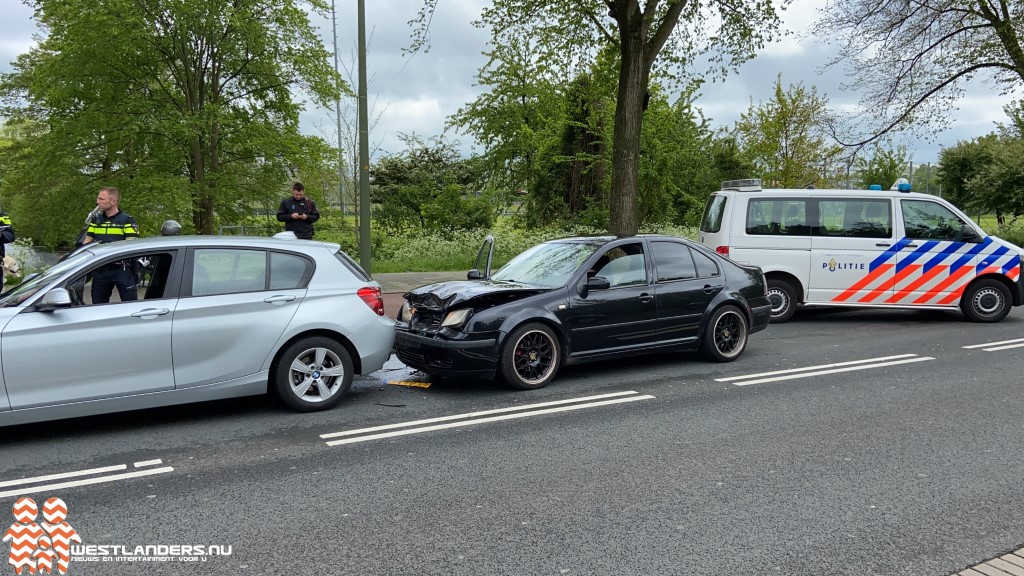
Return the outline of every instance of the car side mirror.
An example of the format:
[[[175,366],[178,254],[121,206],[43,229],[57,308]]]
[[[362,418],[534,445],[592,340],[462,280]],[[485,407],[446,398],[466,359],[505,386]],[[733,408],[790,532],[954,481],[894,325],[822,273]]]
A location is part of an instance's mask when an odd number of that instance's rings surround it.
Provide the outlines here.
[[[72,304],[70,294],[66,288],[55,288],[44,295],[40,302],[36,304],[36,309],[40,311],[51,311],[62,308],[69,308]]]
[[[965,243],[979,243],[982,239],[972,227],[966,225],[963,227],[961,241]]]
[[[467,280],[479,280],[484,278],[484,275],[477,269],[471,269],[467,274]]]
[[[610,288],[610,282],[607,278],[600,276],[594,276],[587,279],[586,286],[587,290],[606,290]]]

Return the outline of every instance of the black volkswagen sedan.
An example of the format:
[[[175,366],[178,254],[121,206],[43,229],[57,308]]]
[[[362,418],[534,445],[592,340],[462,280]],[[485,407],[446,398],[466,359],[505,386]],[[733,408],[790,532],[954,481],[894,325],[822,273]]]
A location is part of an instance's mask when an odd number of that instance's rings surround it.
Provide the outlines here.
[[[466,281],[444,282],[421,287],[404,294],[405,301],[399,313],[395,346],[399,359],[407,365],[432,375],[455,378],[503,379],[517,389],[537,389],[549,383],[562,365],[677,349],[700,349],[708,358],[721,362],[733,361],[743,353],[749,335],[767,327],[771,312],[761,269],[734,262],[685,239],[659,235],[642,235],[633,237],[576,237],[543,242],[521,253],[496,272],[489,274],[493,238],[487,238]]]

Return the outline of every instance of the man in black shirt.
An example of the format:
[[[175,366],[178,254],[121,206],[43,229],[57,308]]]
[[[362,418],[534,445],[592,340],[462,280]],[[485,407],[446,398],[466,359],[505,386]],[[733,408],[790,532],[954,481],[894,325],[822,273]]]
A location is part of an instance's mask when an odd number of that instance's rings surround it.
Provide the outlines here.
[[[312,239],[314,233],[313,224],[318,220],[320,216],[315,204],[312,200],[304,197],[304,185],[297,181],[292,188],[292,196],[283,200],[280,205],[277,217],[278,221],[285,223],[285,230],[293,232],[299,239]]]
[[[119,209],[120,192],[115,188],[106,186],[100,190],[96,201],[99,213],[88,227],[84,245],[94,242],[105,243],[139,238],[138,224],[134,218]],[[135,273],[132,267],[133,262],[127,260],[109,263],[93,273],[91,295],[93,304],[108,303],[115,286],[121,301],[132,301],[138,299]]]

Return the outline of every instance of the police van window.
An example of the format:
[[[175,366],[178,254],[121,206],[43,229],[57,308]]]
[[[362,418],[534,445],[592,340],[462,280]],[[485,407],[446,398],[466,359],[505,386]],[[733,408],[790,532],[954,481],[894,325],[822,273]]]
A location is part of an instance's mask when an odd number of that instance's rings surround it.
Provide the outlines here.
[[[700,278],[717,277],[720,273],[717,263],[708,256],[704,254],[700,251],[695,249],[691,249],[692,255],[697,267],[697,273]]]
[[[819,201],[819,224],[816,235],[823,236],[838,236],[868,238],[892,238],[892,212],[890,200],[884,199],[856,199],[823,199]]]
[[[312,264],[304,258],[291,254],[272,252],[270,256],[270,290],[277,290],[291,289],[303,287],[311,274]]]
[[[901,200],[901,205],[906,237],[910,239],[929,239],[953,241],[960,241],[963,237],[964,229],[969,226],[955,214],[945,207],[934,202],[918,200]]]
[[[672,242],[657,241],[652,243],[652,250],[654,258],[658,281],[663,282],[697,278],[697,270],[688,248],[683,244]]]
[[[700,228],[701,232],[716,233],[720,231],[727,201],[727,197],[723,195],[712,195],[708,200]]]
[[[805,236],[810,235],[810,228],[807,224],[807,218],[806,201],[799,199],[773,198],[775,199],[752,199],[748,202],[746,232],[751,235],[784,235]]]
[[[203,296],[260,291],[266,290],[267,268],[267,252],[260,250],[230,249],[197,249],[194,254],[192,277],[192,295]]]

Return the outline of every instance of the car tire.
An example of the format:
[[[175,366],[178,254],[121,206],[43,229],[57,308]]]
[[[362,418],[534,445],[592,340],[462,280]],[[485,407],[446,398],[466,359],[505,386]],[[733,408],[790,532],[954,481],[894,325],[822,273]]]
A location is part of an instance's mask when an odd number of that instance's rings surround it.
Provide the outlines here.
[[[552,329],[541,323],[534,322],[522,325],[513,330],[505,340],[498,366],[502,377],[511,387],[522,390],[530,390],[542,388],[554,379],[560,366],[561,358],[561,350],[558,338]]]
[[[353,362],[347,349],[341,343],[326,337],[319,336],[300,339],[286,348],[278,358],[273,374],[276,394],[286,405],[295,410],[305,412],[325,410],[336,406],[350,389],[353,379]]]
[[[749,333],[747,318],[739,308],[731,305],[721,307],[714,311],[705,328],[701,348],[705,356],[717,362],[731,362],[738,358],[745,348]]]
[[[767,283],[767,292],[768,298],[772,306],[770,323],[783,323],[791,319],[796,312],[797,302],[796,291],[790,283],[784,280],[778,279],[769,279]]]
[[[991,323],[1001,321],[1009,312],[1012,305],[1012,297],[1008,288],[1000,281],[988,278],[975,281],[966,288],[961,299],[960,306],[963,313],[969,320],[976,322]]]

